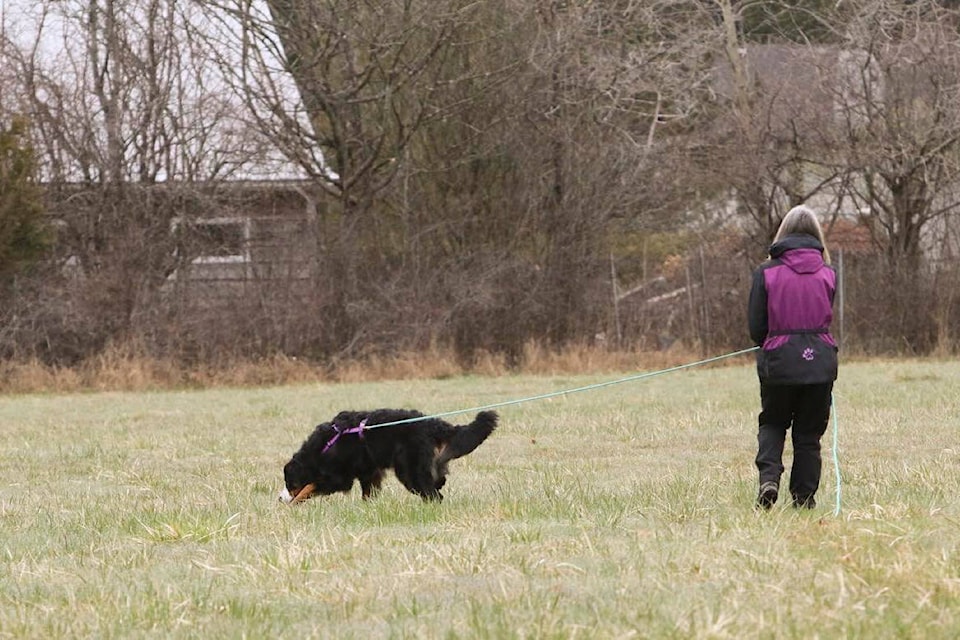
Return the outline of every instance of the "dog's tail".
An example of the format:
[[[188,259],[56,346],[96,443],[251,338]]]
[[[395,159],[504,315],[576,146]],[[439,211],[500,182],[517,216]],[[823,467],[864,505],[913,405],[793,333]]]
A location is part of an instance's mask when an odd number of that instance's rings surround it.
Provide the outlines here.
[[[493,432],[497,425],[498,415],[492,411],[481,411],[476,417],[472,423],[454,428],[448,441],[438,459],[438,463],[442,464],[470,453],[478,447]]]

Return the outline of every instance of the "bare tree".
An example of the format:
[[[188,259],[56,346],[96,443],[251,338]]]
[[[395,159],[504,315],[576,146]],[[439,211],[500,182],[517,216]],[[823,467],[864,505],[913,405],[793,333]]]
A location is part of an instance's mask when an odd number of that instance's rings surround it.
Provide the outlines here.
[[[426,122],[446,115],[454,106],[444,97],[459,79],[446,64],[458,44],[458,30],[470,22],[470,10],[425,2],[370,2],[277,0],[266,3],[266,12],[249,2],[204,2],[207,17],[219,26],[220,66],[260,128],[293,165],[341,201],[346,225],[354,225],[369,209],[371,200],[393,180],[410,140]]]
[[[59,309],[83,310],[85,320],[61,319],[76,356],[95,351],[109,339],[129,339],[146,300],[155,295],[173,266],[172,218],[184,211],[184,201],[198,197],[201,187],[196,182],[232,175],[248,166],[259,150],[255,138],[242,133],[243,122],[231,117],[236,110],[222,96],[206,64],[185,28],[191,9],[170,0],[71,0],[64,2],[42,1],[25,14],[15,30],[3,31],[2,66],[13,78],[16,107],[28,120],[50,213],[58,222],[57,254],[64,274],[75,279],[57,282],[54,271],[46,287],[48,326]]]
[[[715,165],[733,169],[736,202],[758,222],[758,249],[767,243],[787,207],[810,199],[834,214],[857,218],[885,260],[864,265],[864,283],[847,302],[859,307],[868,323],[883,317],[884,331],[871,331],[871,347],[928,350],[933,340],[932,308],[934,297],[923,266],[942,248],[944,222],[957,206],[960,128],[958,67],[957,11],[935,2],[902,2],[895,0],[837,4],[838,13],[826,8],[807,24],[818,40],[812,41],[791,21],[787,30],[771,16],[782,16],[782,3],[749,3],[740,7],[725,0],[717,0],[728,26],[727,59],[735,115],[727,129],[744,159]],[[746,10],[757,12],[770,8],[762,45],[744,41],[741,21]],[[735,158],[728,144],[717,145],[722,157]]]
[[[854,53],[850,58],[849,87],[841,102],[843,135],[838,161],[852,178],[847,182],[853,205],[894,268],[904,267],[908,272],[915,273],[923,253],[936,248],[938,242],[928,234],[940,234],[938,223],[960,205],[960,101],[960,36],[957,31],[960,14],[931,2],[902,3],[889,1],[870,4],[852,21],[846,34],[845,47]]]
[[[703,158],[707,160],[706,173],[726,183],[731,204],[752,223],[747,229],[757,249],[765,249],[786,211],[796,204],[818,199],[836,215],[845,171],[826,160],[826,155],[834,146],[839,133],[829,116],[835,109],[835,97],[843,81],[843,51],[834,45],[813,43],[797,25],[795,13],[808,17],[809,27],[820,34],[836,35],[833,13],[809,14],[809,9],[800,9],[777,2],[735,3],[728,0],[715,0],[723,32],[723,56],[717,61],[715,80],[721,98],[714,127],[709,128]],[[765,43],[752,42],[745,37],[747,21],[761,22]]]
[[[385,253],[394,252],[378,237],[397,174],[411,162],[411,145],[426,127],[457,114],[475,94],[499,83],[504,70],[464,68],[462,62],[477,34],[474,21],[485,9],[483,3],[407,1],[382,2],[274,0],[261,5],[235,0],[201,2],[211,24],[216,24],[220,67],[264,135],[300,175],[305,175],[328,198],[319,208],[315,226],[317,247],[314,266],[318,295],[328,306],[323,316],[332,341],[349,351],[363,332],[361,314],[372,294],[369,288],[384,277],[378,266]]]
[[[960,109],[956,108],[958,55],[957,12],[930,1],[905,3],[898,0],[881,0],[830,7],[811,0],[812,7],[771,2],[737,4],[727,0],[716,0],[725,28],[725,82],[735,116],[727,130],[746,158],[729,166],[742,168],[734,182],[739,202],[769,235],[787,207],[819,196],[837,211],[858,212],[874,233],[874,240],[893,264],[915,263],[924,248],[923,235],[933,222],[953,210],[958,177],[955,159],[960,125]],[[744,23],[748,18],[766,42],[758,44],[746,40]]]
[[[139,0],[130,3],[111,0],[71,0],[65,3],[45,0],[38,5],[30,30],[5,48],[6,61],[20,79],[21,108],[30,115],[47,181],[83,181],[91,184],[152,183],[165,180],[210,179],[229,176],[241,170],[261,151],[252,136],[241,138],[244,121],[236,117],[235,105],[223,96],[223,84],[209,69],[209,61],[185,27],[196,20],[193,9],[169,0]]]

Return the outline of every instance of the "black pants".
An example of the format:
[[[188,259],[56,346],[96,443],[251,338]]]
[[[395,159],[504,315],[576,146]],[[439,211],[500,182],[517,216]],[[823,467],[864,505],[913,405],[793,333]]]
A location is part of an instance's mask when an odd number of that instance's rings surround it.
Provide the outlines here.
[[[832,382],[823,384],[797,385],[771,385],[761,384],[761,412],[759,416],[758,449],[756,460],[761,486],[765,481],[778,483],[784,470],[782,459],[787,430],[792,427],[793,461],[790,477],[789,490],[795,502],[803,502],[813,497],[819,487],[822,466],[820,441],[827,428],[831,404]]]

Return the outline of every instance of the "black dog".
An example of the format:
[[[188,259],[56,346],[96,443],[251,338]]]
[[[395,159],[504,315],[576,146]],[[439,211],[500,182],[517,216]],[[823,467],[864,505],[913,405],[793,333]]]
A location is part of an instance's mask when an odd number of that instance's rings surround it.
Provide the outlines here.
[[[443,500],[440,490],[445,484],[449,461],[467,455],[482,443],[495,429],[498,417],[494,411],[479,412],[471,424],[459,426],[434,418],[375,428],[375,425],[423,417],[422,413],[410,410],[379,409],[372,411],[343,411],[330,421],[319,425],[284,467],[285,487],[279,499],[287,503],[301,502],[316,494],[324,495],[350,491],[356,478],[360,481],[363,499],[369,498],[378,492],[386,470],[391,468],[404,487],[426,500]]]

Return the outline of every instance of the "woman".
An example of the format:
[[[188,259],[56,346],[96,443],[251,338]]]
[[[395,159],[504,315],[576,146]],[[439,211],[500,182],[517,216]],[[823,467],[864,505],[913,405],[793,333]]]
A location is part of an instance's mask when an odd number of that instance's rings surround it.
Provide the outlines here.
[[[780,480],[783,470],[782,457],[787,430],[792,428],[793,458],[789,487],[794,507],[813,508],[821,474],[821,439],[826,430],[831,404],[832,387],[838,371],[837,345],[829,330],[832,319],[832,307],[836,286],[836,272],[830,265],[821,227],[813,210],[803,204],[790,210],[782,221],[769,251],[769,258],[754,271],[748,306],[748,322],[751,339],[762,348],[756,352],[761,398],[756,466],[759,472],[759,491],[756,503],[759,508],[770,509],[778,499]]]

